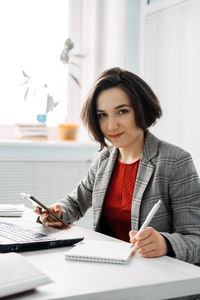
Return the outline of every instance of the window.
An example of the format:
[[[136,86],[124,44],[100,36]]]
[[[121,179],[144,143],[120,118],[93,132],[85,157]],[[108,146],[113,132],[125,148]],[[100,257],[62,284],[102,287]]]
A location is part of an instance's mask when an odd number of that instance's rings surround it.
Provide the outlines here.
[[[53,96],[55,101],[59,101],[59,104],[54,111],[48,114],[48,125],[53,125],[63,120],[66,102],[67,90],[67,68],[60,60],[60,54],[63,48],[64,43],[68,36],[68,0],[0,0],[0,34],[1,38],[0,75],[1,86],[0,93],[0,124],[14,124],[17,122],[35,122],[37,114],[45,112],[46,104],[46,97],[43,97],[44,92],[43,85],[48,84],[48,92]],[[24,70],[31,78],[33,85],[32,93],[36,87],[37,91],[33,98],[30,92],[28,99],[24,101],[25,86],[19,86],[25,81],[21,71]]]

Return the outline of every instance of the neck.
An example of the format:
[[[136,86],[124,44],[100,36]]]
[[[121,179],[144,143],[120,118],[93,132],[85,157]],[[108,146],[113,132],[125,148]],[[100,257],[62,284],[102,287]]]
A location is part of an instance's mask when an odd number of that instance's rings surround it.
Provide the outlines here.
[[[127,163],[132,163],[136,161],[141,158],[143,150],[144,142],[144,132],[142,131],[131,144],[126,147],[122,148],[119,148],[119,156],[118,158],[120,162]]]

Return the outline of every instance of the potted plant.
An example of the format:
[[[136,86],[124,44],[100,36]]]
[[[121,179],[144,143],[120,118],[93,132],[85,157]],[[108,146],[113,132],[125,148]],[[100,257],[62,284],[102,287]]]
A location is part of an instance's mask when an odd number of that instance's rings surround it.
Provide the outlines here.
[[[59,133],[60,139],[65,140],[76,140],[79,124],[72,122],[69,123],[67,119],[66,121],[67,122],[58,124]],[[74,48],[74,44],[70,38],[69,38],[65,41],[64,46],[64,47],[61,53],[60,58],[61,61],[65,66],[66,64],[75,66],[80,67],[80,65],[76,63],[71,60],[73,57],[78,58],[83,58],[83,55],[79,54],[71,54],[72,49]],[[71,72],[70,72],[68,68],[68,72],[69,78],[74,81],[76,85],[80,88],[80,82],[76,76]]]
[[[30,76],[23,70],[22,72],[24,79],[25,77],[25,82],[22,83],[21,86],[25,86],[24,100],[26,101],[29,97],[36,97],[41,91],[45,99],[46,97],[46,106],[45,110],[43,114],[37,114],[37,118],[38,122],[43,123],[45,123],[47,119],[47,115],[49,112],[54,110],[54,109],[58,104],[58,102],[55,102],[53,97],[49,94],[48,89],[48,85],[45,83],[38,87],[34,87],[34,83],[32,81]]]

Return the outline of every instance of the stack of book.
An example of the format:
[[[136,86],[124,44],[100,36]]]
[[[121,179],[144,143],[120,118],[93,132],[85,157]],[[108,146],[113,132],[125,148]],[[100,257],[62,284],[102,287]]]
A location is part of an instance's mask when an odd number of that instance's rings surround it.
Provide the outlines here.
[[[24,211],[24,204],[15,204],[17,205],[11,204],[0,204],[0,217],[21,217]]]
[[[46,124],[41,123],[31,124],[26,123],[22,123],[20,124],[16,124],[15,127],[15,133],[17,138],[22,139],[47,139],[48,137],[48,129],[46,125]]]

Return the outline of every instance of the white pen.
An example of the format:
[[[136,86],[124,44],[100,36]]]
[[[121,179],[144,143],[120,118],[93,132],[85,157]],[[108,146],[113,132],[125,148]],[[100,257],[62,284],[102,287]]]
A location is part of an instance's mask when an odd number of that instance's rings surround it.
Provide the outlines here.
[[[160,199],[152,208],[146,218],[144,222],[137,233],[136,236],[146,227],[147,227],[156,213],[157,211],[160,207],[162,203],[162,202]],[[133,251],[135,246],[136,245],[132,245]]]

